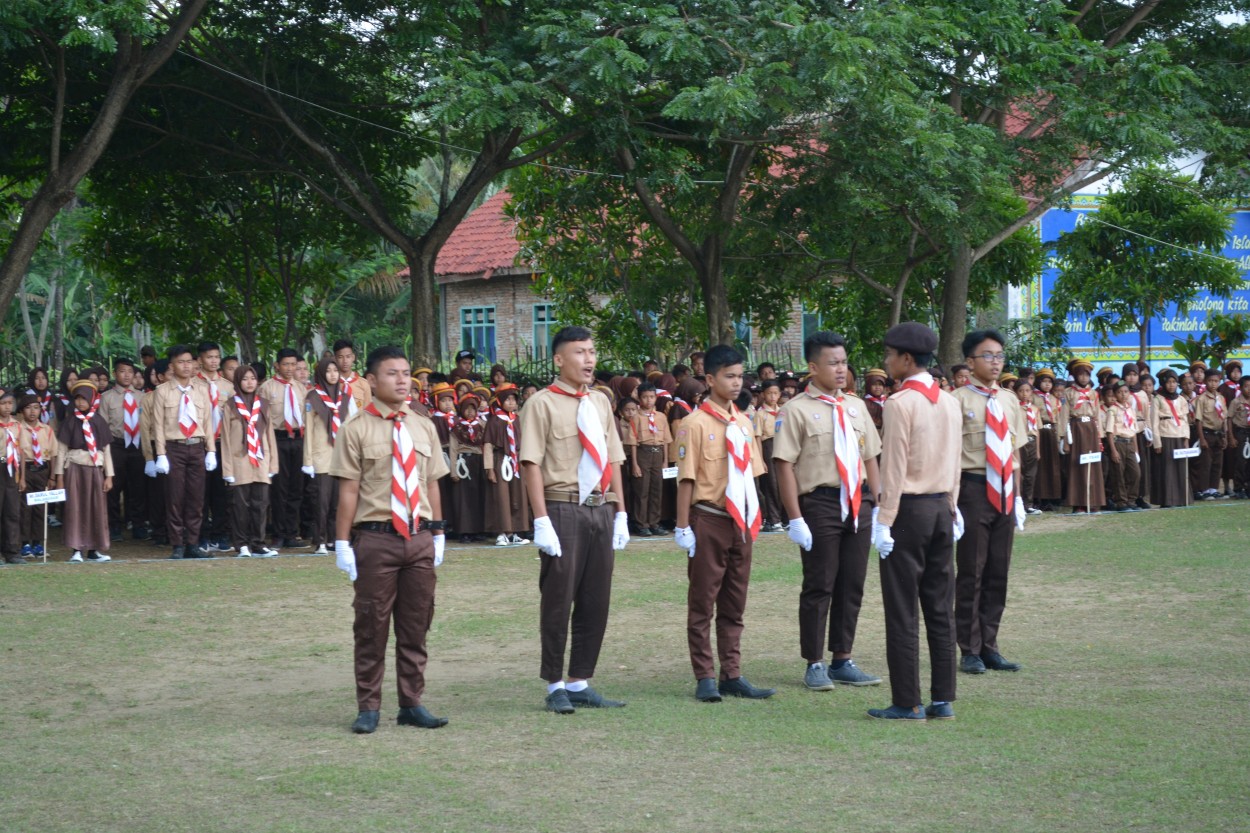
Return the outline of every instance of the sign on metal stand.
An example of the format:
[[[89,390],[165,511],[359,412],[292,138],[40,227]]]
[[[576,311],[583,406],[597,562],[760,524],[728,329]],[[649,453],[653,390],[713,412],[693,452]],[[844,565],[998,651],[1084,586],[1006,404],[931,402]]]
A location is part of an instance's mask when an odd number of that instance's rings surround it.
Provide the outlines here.
[[[66,489],[56,489],[39,492],[26,493],[26,501],[28,506],[44,506],[43,517],[43,548],[42,563],[46,564],[48,552],[48,513],[47,504],[66,502]]]

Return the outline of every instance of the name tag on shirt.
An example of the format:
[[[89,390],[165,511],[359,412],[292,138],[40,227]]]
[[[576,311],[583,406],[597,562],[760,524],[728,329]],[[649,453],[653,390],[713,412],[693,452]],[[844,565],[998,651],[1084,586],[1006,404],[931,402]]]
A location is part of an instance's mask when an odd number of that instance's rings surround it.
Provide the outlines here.
[[[662,479],[675,479],[678,475],[678,467],[673,466],[671,467],[664,467],[662,470]]]

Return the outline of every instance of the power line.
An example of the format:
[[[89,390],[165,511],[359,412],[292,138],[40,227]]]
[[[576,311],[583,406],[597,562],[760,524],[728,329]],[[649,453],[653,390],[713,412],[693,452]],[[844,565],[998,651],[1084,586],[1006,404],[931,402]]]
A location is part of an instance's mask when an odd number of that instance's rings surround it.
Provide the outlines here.
[[[1221,261],[1227,261],[1231,260],[1221,255],[1216,255],[1165,241],[1107,222],[1095,216],[1086,215],[1086,221],[1095,222],[1164,246],[1168,246],[1188,253]]]

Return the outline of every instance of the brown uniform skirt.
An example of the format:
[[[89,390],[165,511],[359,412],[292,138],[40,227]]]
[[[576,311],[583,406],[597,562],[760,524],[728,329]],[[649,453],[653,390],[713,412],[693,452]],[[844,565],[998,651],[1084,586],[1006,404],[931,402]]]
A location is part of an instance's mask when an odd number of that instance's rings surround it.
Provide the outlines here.
[[[1037,444],[1038,458],[1037,475],[1034,483],[1033,498],[1035,503],[1045,501],[1058,501],[1063,497],[1062,483],[1063,479],[1062,466],[1063,457],[1059,453],[1058,444],[1060,425],[1044,423],[1039,433]]]
[[[502,470],[503,461],[507,456],[505,451],[496,450],[493,465],[496,483],[486,482],[486,524],[488,531],[496,534],[503,533],[516,533],[529,530],[530,524],[530,512],[518,464],[511,481],[504,481]]]
[[[1152,502],[1164,507],[1186,506],[1189,502],[1189,484],[1186,475],[1186,460],[1173,458],[1173,452],[1177,449],[1188,447],[1189,443],[1185,438],[1173,438],[1163,437],[1159,439],[1162,447],[1161,453],[1153,456],[1151,468],[1152,484],[1151,488]]]
[[[1083,465],[1079,462],[1081,455],[1102,450],[1097,418],[1091,418],[1084,422],[1080,417],[1073,417],[1070,421],[1072,436],[1072,447],[1068,449],[1068,484],[1065,505],[1075,507],[1085,507],[1091,504],[1093,508],[1100,508],[1105,503],[1105,491],[1102,464]]]
[[[63,524],[63,541],[70,550],[108,552],[110,541],[106,495],[103,490],[104,470],[97,466],[86,466],[69,463],[65,469],[64,484],[67,491]]]
[[[474,535],[484,533],[485,529],[484,507],[487,483],[483,468],[483,458],[481,454],[461,452],[458,456],[466,461],[469,477],[452,483],[453,501],[455,508],[456,532],[461,535]],[[452,467],[456,466],[457,461],[452,459]]]

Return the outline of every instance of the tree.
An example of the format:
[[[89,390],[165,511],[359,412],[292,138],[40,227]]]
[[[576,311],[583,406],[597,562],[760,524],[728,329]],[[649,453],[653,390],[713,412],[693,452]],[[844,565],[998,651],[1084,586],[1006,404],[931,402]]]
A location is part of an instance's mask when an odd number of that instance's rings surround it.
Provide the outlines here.
[[[1050,301],[1050,313],[1061,319],[1071,312],[1085,313],[1103,342],[1111,335],[1136,330],[1140,338],[1140,360],[1146,360],[1149,323],[1174,303],[1183,311],[1203,290],[1224,298],[1242,283],[1237,264],[1221,255],[1232,222],[1227,212],[1209,203],[1191,179],[1173,175],[1152,167],[1134,171],[1125,181],[1123,189],[1108,195],[1097,213],[1091,213],[1075,230],[1061,236],[1055,247],[1061,267]]]
[[[7,0],[0,9],[0,100],[13,103],[0,127],[0,145],[10,144],[23,150],[2,173],[9,185],[38,183],[32,195],[22,201],[21,218],[0,259],[0,317],[2,321],[46,230],[102,155],[133,95],[171,56],[196,23],[208,0],[183,0],[170,9],[158,3],[79,0],[51,3],[40,0]],[[42,138],[47,149],[40,154],[31,146]]]

